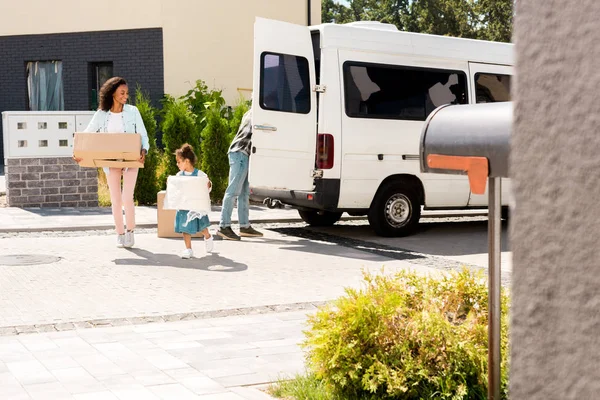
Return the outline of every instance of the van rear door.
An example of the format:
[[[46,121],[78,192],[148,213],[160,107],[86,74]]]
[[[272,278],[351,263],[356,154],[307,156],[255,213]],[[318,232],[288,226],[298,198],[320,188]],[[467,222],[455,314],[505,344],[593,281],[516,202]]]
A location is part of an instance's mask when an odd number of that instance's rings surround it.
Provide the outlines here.
[[[315,64],[311,36],[308,27],[272,20],[256,18],[254,34],[253,122],[253,129],[249,176],[250,185],[255,188],[294,190],[313,190],[312,173],[315,167],[317,105],[316,94],[313,89],[316,83],[315,76]]]

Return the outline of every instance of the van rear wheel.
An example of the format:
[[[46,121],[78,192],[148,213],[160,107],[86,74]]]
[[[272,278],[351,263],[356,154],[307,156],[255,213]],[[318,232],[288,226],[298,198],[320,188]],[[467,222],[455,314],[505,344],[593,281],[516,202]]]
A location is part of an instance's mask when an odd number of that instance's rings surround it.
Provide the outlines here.
[[[323,211],[311,210],[298,210],[299,214],[303,221],[304,221],[311,226],[330,226],[338,222],[342,215],[342,213],[336,212]]]
[[[384,187],[377,194],[369,211],[368,218],[370,224],[377,235],[387,237],[396,237],[411,235],[417,228],[421,213],[421,208],[417,198],[419,198],[412,187],[403,185],[402,183],[394,182]]]

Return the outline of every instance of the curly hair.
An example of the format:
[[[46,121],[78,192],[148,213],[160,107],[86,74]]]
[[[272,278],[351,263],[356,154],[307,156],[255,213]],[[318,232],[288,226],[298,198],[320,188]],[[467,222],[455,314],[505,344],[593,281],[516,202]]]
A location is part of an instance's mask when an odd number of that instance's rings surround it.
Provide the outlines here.
[[[175,151],[175,155],[180,158],[189,160],[192,165],[196,164],[197,159],[196,155],[194,152],[193,148],[190,144],[186,143],[185,144]]]
[[[104,83],[99,92],[100,101],[99,102],[99,109],[105,111],[109,111],[113,104],[113,96],[118,87],[122,85],[127,85],[126,79],[119,77],[114,77],[109,79]]]

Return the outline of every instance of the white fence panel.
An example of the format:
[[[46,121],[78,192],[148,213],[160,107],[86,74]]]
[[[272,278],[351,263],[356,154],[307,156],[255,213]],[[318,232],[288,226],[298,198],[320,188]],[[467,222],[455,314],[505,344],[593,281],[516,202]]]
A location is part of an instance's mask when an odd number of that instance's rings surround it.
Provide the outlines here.
[[[40,157],[52,157],[71,156],[73,149],[73,132],[83,131],[93,116],[94,111],[50,111],[44,112],[28,111],[20,112],[8,111],[2,113],[3,129],[4,156],[6,159],[15,158]]]

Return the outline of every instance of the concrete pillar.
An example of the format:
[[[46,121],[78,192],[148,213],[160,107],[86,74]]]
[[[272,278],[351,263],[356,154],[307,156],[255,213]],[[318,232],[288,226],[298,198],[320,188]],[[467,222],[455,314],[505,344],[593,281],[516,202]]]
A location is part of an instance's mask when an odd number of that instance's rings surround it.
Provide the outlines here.
[[[513,254],[510,395],[511,400],[562,399],[594,399],[600,397],[600,0],[581,0],[574,2],[559,0],[517,0],[514,40],[517,48],[517,78],[513,90],[515,102],[515,123],[511,146],[511,174],[516,203],[510,229]]]

